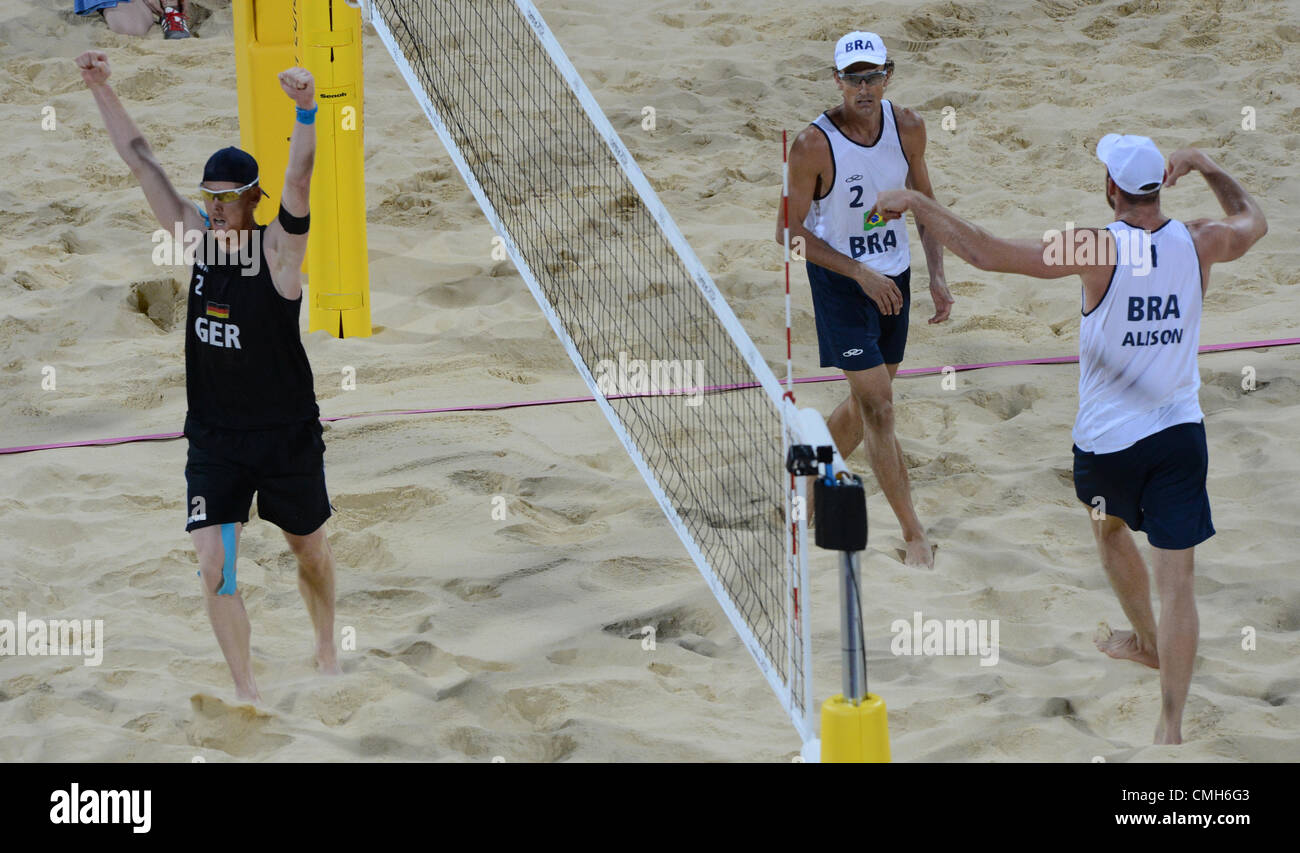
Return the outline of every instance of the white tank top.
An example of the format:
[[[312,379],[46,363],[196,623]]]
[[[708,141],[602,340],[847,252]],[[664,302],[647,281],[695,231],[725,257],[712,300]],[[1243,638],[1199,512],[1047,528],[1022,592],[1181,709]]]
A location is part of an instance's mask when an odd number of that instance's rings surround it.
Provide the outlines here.
[[[904,188],[909,169],[898,132],[891,101],[882,100],[882,130],[873,145],[861,145],[844,136],[825,112],[811,123],[826,135],[831,151],[833,171],[829,189],[823,198],[813,200],[803,226],[836,250],[885,275],[898,275],[910,266],[907,229],[903,218],[868,229],[866,219],[880,191]]]
[[[1202,300],[1202,286],[1199,259],[1190,233],[1182,222],[1171,219],[1152,233],[1117,220],[1106,227],[1116,240],[1118,261],[1108,288],[1099,304],[1081,318],[1079,409],[1073,432],[1073,441],[1081,450],[1099,453],[1117,452],[1169,426],[1203,420],[1197,392],[1200,384],[1197,357]]]

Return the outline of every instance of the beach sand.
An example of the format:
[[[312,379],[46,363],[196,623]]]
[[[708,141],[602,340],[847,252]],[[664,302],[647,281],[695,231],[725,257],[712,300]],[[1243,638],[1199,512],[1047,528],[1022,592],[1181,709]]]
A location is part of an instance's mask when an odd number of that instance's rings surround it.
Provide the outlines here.
[[[317,677],[293,559],[273,525],[254,519],[244,531],[238,578],[250,613],[262,708],[239,705],[204,612],[184,516],[184,440],[44,451],[0,458],[0,617],[103,619],[107,643],[100,667],[67,657],[0,657],[0,761],[345,761],[791,761],[800,740],[594,403],[499,411],[355,419],[327,426],[330,538],[338,564],[338,628],[355,632],[339,678]],[[1108,131],[1149,134],[1165,152],[1196,144],[1236,175],[1264,206],[1272,232],[1242,260],[1215,268],[1205,306],[1202,344],[1295,336],[1300,200],[1300,14],[1293,2],[1223,3],[1192,13],[1171,2],[1035,2],[834,4],[578,1],[537,6],[764,355],[784,374],[781,252],[771,237],[780,187],[780,139],[838,101],[829,73],[834,39],[852,28],[880,32],[898,66],[887,96],[920,111],[929,128],[927,160],[939,200],[1001,234],[1033,238],[1049,228],[1110,222],[1094,145]],[[902,566],[899,528],[858,451],[849,463],[867,476],[872,534],[862,566],[870,687],[888,703],[895,761],[1300,761],[1300,495],[1300,347],[1207,354],[1200,359],[1216,535],[1196,551],[1201,639],[1180,748],[1150,746],[1160,702],[1157,672],[1103,657],[1090,641],[1098,622],[1128,627],[1104,576],[1070,476],[1077,365],[985,370],[896,381],[897,421],[918,511],[939,548],[933,572]],[[151,263],[153,222],[137,184],[115,154],[72,59],[88,47],[109,53],[116,90],[182,192],[195,184],[209,152],[239,140],[229,3],[195,2],[195,40],[120,37],[61,3],[0,0],[0,146],[10,174],[0,186],[0,446],[180,431],[184,415],[184,269]],[[323,415],[585,395],[586,389],[510,262],[491,258],[493,233],[376,36],[366,34],[366,173],[374,337],[348,340],[305,334]],[[913,227],[913,319],[905,369],[1077,353],[1079,285],[978,272],[948,254],[944,268],[957,301],[950,322],[932,327],[924,259]],[[999,620],[1000,658],[894,656],[891,623],[923,618]],[[833,555],[812,554],[815,681],[818,701],[839,690],[838,596]],[[812,310],[803,270],[794,269],[795,374],[820,377]],[[1164,212],[1185,220],[1218,214],[1212,193],[1192,174],[1164,194]],[[800,386],[797,402],[828,413],[846,392],[842,381]],[[656,109],[655,130],[641,129],[644,106]],[[645,625],[656,628],[655,649],[642,648]]]

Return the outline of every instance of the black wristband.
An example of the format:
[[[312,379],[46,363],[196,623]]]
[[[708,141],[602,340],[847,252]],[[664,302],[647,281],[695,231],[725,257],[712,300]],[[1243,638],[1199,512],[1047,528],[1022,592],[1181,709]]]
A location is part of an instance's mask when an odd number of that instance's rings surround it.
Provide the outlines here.
[[[310,214],[301,217],[295,216],[287,212],[281,203],[278,215],[278,219],[286,233],[298,235],[307,233],[309,228]]]

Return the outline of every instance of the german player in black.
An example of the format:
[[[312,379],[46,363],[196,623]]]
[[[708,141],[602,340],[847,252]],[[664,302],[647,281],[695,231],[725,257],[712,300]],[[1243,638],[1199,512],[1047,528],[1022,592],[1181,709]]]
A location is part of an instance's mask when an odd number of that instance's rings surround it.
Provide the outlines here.
[[[278,75],[282,88],[297,110],[278,218],[259,227],[252,214],[263,194],[255,158],[236,148],[221,149],[207,161],[199,191],[205,205],[202,211],[178,192],[108,84],[110,73],[106,54],[89,50],[76,61],[93,94],[114,146],[139,181],[157,221],[169,232],[201,237],[190,279],[185,347],[188,409],[184,431],[188,441],[186,527],[196,547],[206,609],[241,700],[259,700],[250,655],[250,623],[236,584],[235,564],[240,537],[256,492],[260,517],[279,526],[299,563],[298,584],[314,626],[316,667],[327,675],[339,673],[334,635],[334,562],[323,527],[331,512],[325,484],[322,433],[309,364],[300,339],[301,269],[307,246],[310,183],[316,148],[314,82],[308,70],[294,67]]]

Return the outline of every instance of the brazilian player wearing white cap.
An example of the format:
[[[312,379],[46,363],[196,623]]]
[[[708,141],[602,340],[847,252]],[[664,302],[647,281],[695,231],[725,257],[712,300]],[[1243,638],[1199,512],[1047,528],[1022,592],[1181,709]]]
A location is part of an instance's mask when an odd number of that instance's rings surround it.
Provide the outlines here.
[[[933,566],[933,552],[913,505],[905,461],[894,430],[892,382],[904,354],[910,310],[910,257],[906,224],[868,219],[878,192],[909,187],[933,197],[925,158],[926,136],[924,122],[916,112],[883,98],[895,67],[879,34],[853,31],[839,39],[835,49],[834,77],[843,101],[822,114],[796,138],[789,155],[789,238],[796,248],[802,244],[814,304],[821,366],[842,368],[851,392],[828,418],[828,426],[841,455],[847,458],[864,439],[872,471],[902,527],[907,565]],[[920,226],[935,313],[928,322],[936,324],[948,319],[953,301],[944,277],[941,246]],[[778,207],[776,241],[784,244],[785,209]]]
[[[1179,149],[1166,161],[1148,137],[1109,134],[1098,143],[1097,155],[1106,166],[1105,192],[1116,219],[1104,229],[1075,229],[1047,241],[1001,239],[948,211],[930,199],[911,191],[881,193],[876,208],[886,220],[909,210],[948,248],[979,269],[1048,278],[1079,275],[1083,283],[1080,347],[1079,411],[1073,429],[1075,494],[1087,505],[1103,566],[1133,629],[1096,638],[1099,649],[1112,657],[1131,660],[1159,669],[1162,699],[1156,744],[1178,744],[1200,629],[1193,593],[1194,547],[1214,535],[1207,489],[1208,453],[1198,394],[1200,380],[1196,361],[1202,303],[1212,264],[1238,259],[1268,231],[1264,214],[1248,192],[1209,157],[1194,148]],[[1200,171],[1226,214],[1223,219],[1173,220],[1161,214],[1159,193],[1190,171]],[[1147,568],[1128,529],[1146,532],[1161,606],[1158,624],[1153,614]]]

